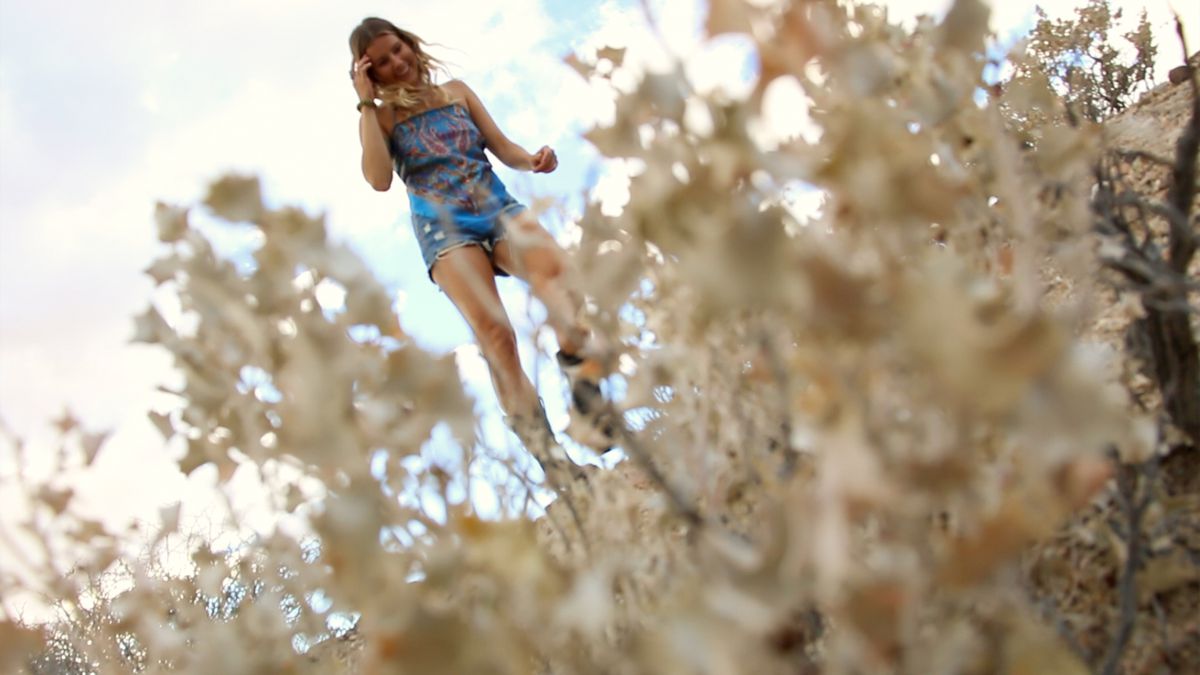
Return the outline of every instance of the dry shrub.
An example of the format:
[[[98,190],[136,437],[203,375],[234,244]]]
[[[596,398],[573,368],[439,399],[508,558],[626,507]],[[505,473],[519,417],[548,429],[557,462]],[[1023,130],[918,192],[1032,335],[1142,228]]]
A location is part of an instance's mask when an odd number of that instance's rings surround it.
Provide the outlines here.
[[[529,476],[506,452],[484,444],[451,360],[426,354],[401,333],[387,293],[350,250],[327,242],[321,218],[263,205],[256,180],[233,176],[214,184],[206,203],[213,213],[262,233],[251,266],[222,261],[182,208],[159,207],[160,236],[169,251],[149,272],[178,293],[183,313],[169,322],[152,308],[138,320],[137,339],[169,349],[185,379],[177,411],[155,418],[166,436],[185,442],[184,472],[212,462],[225,482],[242,463],[259,466],[282,507],[308,517],[316,549],[276,534],[219,555],[196,545],[191,572],[176,578],[127,560],[129,584],[84,609],[77,599],[113,562],[101,557],[71,577],[52,572],[50,595],[71,609],[59,642],[96,671],[451,673],[1066,673],[1116,669],[1145,609],[1118,587],[1161,557],[1141,543],[1182,511],[1154,515],[1155,460],[1166,448],[1160,409],[1131,399],[1128,356],[1090,335],[1109,282],[1101,276],[1093,198],[1103,130],[1071,115],[1044,77],[1019,76],[999,87],[984,80],[987,7],[977,0],[959,0],[944,19],[901,29],[878,8],[821,1],[772,4],[713,0],[708,33],[744,32],[756,46],[762,74],[748,100],[695,92],[680,69],[643,75],[634,90],[617,93],[615,122],[587,135],[602,153],[640,167],[619,217],[588,208],[574,256],[591,323],[617,343],[612,382],[626,462],[571,487],[539,519],[526,501]],[[763,98],[775,83],[800,87],[818,132],[774,145],[755,136]],[[1094,565],[1115,575],[1099,598],[1117,613],[1100,626],[1060,609],[1084,594],[1079,568]],[[462,485],[480,463],[503,471],[500,514],[475,513]],[[1181,543],[1151,595],[1189,587],[1197,569]],[[605,68],[576,57],[572,65],[601,87],[622,53],[604,49]],[[788,200],[797,189],[823,191],[819,213],[801,214]],[[1118,524],[1076,536],[1081,508]],[[323,307],[318,287],[345,290],[346,305]],[[43,497],[60,524],[78,522],[65,505]],[[440,452],[421,450],[444,423]],[[1069,610],[1095,610],[1086,597]]]

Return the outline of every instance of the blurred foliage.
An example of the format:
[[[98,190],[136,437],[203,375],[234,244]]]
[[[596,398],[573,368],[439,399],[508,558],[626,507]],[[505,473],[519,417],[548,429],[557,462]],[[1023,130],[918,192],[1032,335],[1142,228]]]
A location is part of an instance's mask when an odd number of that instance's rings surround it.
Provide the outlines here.
[[[601,154],[631,171],[629,201],[618,216],[588,206],[573,256],[590,323],[618,348],[613,382],[625,461],[570,487],[575,520],[559,500],[537,509],[539,473],[523,455],[486,440],[450,358],[427,354],[404,335],[387,292],[349,247],[328,242],[322,218],[263,204],[257,179],[231,175],[213,184],[203,208],[257,236],[250,263],[220,258],[185,208],[160,205],[156,216],[165,253],[147,271],[179,307],[152,306],[136,320],[135,339],[172,353],[181,376],[176,409],[151,415],[185,472],[209,471],[228,495],[236,473],[254,471],[277,511],[302,521],[305,537],[260,532],[233,546],[187,536],[172,508],[147,552],[124,555],[115,535],[76,511],[65,471],[42,478],[22,469],[4,487],[24,493],[30,510],[13,536],[35,544],[22,572],[3,577],[5,594],[26,588],[55,603],[62,621],[34,630],[8,615],[0,625],[0,654],[33,672],[360,673],[1069,673],[1197,667],[1186,638],[1196,635],[1197,489],[1175,479],[1195,473],[1181,440],[1122,344],[1097,326],[1126,326],[1142,315],[1142,288],[1115,290],[1101,269],[1114,244],[1097,228],[1095,167],[1104,154],[1102,126],[1074,118],[1045,75],[1021,69],[999,88],[985,81],[988,8],[978,0],[958,0],[943,19],[900,28],[879,8],[824,1],[772,3],[712,0],[705,27],[710,36],[739,32],[753,43],[761,63],[756,86],[746,100],[695,90],[681,67],[637,74],[616,48],[568,59],[584,78],[614,94],[615,120],[586,134]],[[763,102],[779,88],[797,89],[809,106],[814,133],[774,140],[762,136]],[[65,417],[59,466],[85,469],[105,441]],[[481,481],[496,495],[496,513],[479,513],[469,496]],[[795,194],[822,194],[819,209],[804,211]],[[187,563],[167,562],[162,548],[174,540]],[[23,442],[7,437],[17,467],[25,466]],[[637,84],[618,88],[612,74],[624,67]]]

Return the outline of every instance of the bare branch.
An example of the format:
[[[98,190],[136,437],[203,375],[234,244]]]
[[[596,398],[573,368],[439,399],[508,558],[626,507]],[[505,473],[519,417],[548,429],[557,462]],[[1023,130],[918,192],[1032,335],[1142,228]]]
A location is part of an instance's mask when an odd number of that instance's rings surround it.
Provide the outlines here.
[[[1112,154],[1123,160],[1129,161],[1142,160],[1163,166],[1173,166],[1174,160],[1166,158],[1156,154],[1145,151],[1116,149],[1112,151]]]
[[[621,421],[615,427],[627,454],[634,459],[650,480],[655,483],[667,498],[676,513],[691,525],[699,526],[704,524],[704,520],[697,509],[688,503],[677,489],[669,484],[665,477],[655,464],[647,451],[641,445],[625,424],[623,416],[617,415],[610,402],[608,406],[607,414],[613,419]]]
[[[1118,585],[1119,611],[1116,629],[1100,670],[1103,675],[1115,675],[1119,671],[1120,661],[1133,635],[1138,611],[1137,573],[1146,554],[1142,537],[1143,519],[1151,501],[1151,491],[1146,483],[1155,472],[1157,459],[1152,459],[1146,464],[1117,466],[1117,500],[1127,523],[1124,532],[1119,533],[1126,542],[1127,556]],[[1112,454],[1114,462],[1118,459],[1114,450]]]

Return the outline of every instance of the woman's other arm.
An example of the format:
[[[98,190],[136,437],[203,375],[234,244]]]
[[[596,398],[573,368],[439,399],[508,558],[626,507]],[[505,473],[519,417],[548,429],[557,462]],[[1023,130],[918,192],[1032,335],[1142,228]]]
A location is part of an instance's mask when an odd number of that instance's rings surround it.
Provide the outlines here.
[[[484,138],[487,148],[492,151],[501,162],[513,169],[543,173],[552,172],[557,166],[557,159],[552,149],[545,145],[535,153],[530,153],[507,137],[500,129],[477,95],[461,80],[454,80],[443,86],[453,98],[465,99],[472,119]]]

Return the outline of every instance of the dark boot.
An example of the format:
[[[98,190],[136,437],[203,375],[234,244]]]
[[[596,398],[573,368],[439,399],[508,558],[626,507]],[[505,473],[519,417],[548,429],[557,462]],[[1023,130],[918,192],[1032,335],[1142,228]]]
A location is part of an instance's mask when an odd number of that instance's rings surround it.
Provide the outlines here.
[[[568,381],[573,418],[576,422],[572,427],[585,433],[575,434],[577,441],[588,445],[601,454],[612,448],[615,442],[617,427],[599,384],[605,375],[604,368],[598,360],[565,353],[561,351],[557,355],[557,361],[561,370]]]

